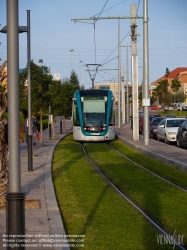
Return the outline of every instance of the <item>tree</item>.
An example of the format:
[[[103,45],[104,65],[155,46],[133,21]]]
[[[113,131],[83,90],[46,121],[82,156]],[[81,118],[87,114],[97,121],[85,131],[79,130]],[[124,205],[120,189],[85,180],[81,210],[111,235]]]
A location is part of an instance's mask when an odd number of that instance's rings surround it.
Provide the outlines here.
[[[157,93],[154,94],[156,98],[157,97],[159,99],[159,103],[161,104],[165,104],[163,105],[167,104],[168,98],[167,99],[168,89],[168,81],[167,79],[163,79],[165,80],[160,80],[162,81],[158,82],[158,84],[155,90],[153,90]]]
[[[8,183],[9,179],[8,170],[8,152],[6,148],[5,139],[5,130],[4,125],[2,120],[3,114],[5,111],[7,107],[7,102],[5,93],[5,89],[2,88],[2,84],[3,80],[7,77],[7,74],[3,72],[6,65],[6,60],[0,67],[0,88],[1,86],[0,95],[0,144],[1,148],[0,153],[0,197],[5,194],[3,193],[8,190]]]
[[[166,71],[165,73],[166,79],[170,73],[170,71],[166,66]]]
[[[34,61],[31,61],[30,65],[31,69],[31,100],[32,112],[41,114],[40,115],[40,146],[42,143],[42,113],[44,112],[48,113],[48,108],[50,104],[49,91],[49,87],[52,82],[52,76],[48,74],[48,68],[45,66],[39,66],[34,63]],[[20,72],[20,107],[22,111],[28,111],[28,109],[26,101],[28,96],[27,85],[27,68],[25,68],[21,74]]]
[[[65,78],[61,81],[59,81],[53,80],[49,86],[49,100],[51,100],[50,104],[51,106],[51,110],[55,121],[55,117],[58,116],[70,117],[72,114],[72,100],[74,93],[77,89],[83,88],[84,87],[80,85],[77,75],[73,69],[70,76],[70,79],[66,78]],[[53,134],[55,133],[53,128]]]
[[[42,66],[43,63],[43,59],[39,59],[39,62]]]
[[[181,84],[179,80],[175,79],[172,80],[171,88],[175,94],[173,95],[174,99],[174,103],[176,103],[176,94],[179,90],[179,89],[181,86]]]
[[[41,109],[46,112],[48,108],[50,101],[48,97],[48,93],[49,87],[52,81],[52,76],[48,74],[48,68],[45,66],[40,66],[36,65],[32,60],[30,64],[31,70],[31,92],[32,110],[33,112],[37,112]],[[28,94],[27,87],[28,83],[27,76],[27,68],[25,68],[20,74],[20,108],[28,110],[27,104]]]
[[[80,89],[80,85],[77,74],[76,74],[74,70],[71,71],[70,80],[70,84],[74,89],[75,87],[75,91],[77,89]]]
[[[7,73],[5,72],[3,73],[5,66],[6,68],[7,61],[4,61],[2,65],[0,67],[0,86],[2,86],[2,84],[3,80],[7,78]]]
[[[61,111],[63,116],[67,116],[67,117],[71,116],[72,112],[72,99],[74,94],[76,90],[81,89],[85,88],[84,87],[80,85],[77,74],[76,74],[74,70],[72,70],[70,77],[70,79],[65,78],[62,82],[62,85],[61,100],[63,100],[63,104],[61,108],[62,108]]]
[[[178,92],[178,91],[181,86],[181,84],[179,80],[175,79],[172,80],[171,88],[173,91],[174,92]]]

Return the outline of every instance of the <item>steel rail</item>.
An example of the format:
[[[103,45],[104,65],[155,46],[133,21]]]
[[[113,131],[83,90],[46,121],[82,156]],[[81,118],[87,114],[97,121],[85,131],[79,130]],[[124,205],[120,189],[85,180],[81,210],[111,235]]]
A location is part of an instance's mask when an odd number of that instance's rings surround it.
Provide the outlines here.
[[[165,235],[167,236],[165,237],[170,237],[170,238],[175,246],[178,246],[180,249],[185,250],[187,249],[182,246],[183,245],[178,244],[178,242],[172,237],[162,228],[154,221],[140,208],[132,201],[123,193],[103,174],[100,170],[99,168],[92,160],[88,155],[84,147],[83,142],[82,145],[82,149],[84,153],[88,160],[91,164],[102,177],[106,180],[108,184],[112,187],[126,200],[135,208],[152,224],[155,228]]]
[[[108,145],[110,147],[116,152],[124,158],[136,165],[143,169],[144,170],[159,178],[168,183],[171,185],[172,185],[177,188],[187,193],[187,190],[177,185],[170,181],[155,173],[150,170],[149,170],[141,165],[132,160],[124,155],[113,147],[114,146],[109,145],[109,142]]]

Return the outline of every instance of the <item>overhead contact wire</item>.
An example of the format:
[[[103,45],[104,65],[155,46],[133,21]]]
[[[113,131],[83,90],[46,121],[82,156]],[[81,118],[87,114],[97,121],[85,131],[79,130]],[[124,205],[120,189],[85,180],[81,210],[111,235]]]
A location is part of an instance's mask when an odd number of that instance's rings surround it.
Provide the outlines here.
[[[108,0],[105,2],[105,4],[102,9],[98,16],[94,21],[94,39],[95,53],[95,65],[96,63],[96,40],[95,37],[96,39],[95,30],[95,25],[97,21],[97,20],[100,16],[104,9],[108,1]]]

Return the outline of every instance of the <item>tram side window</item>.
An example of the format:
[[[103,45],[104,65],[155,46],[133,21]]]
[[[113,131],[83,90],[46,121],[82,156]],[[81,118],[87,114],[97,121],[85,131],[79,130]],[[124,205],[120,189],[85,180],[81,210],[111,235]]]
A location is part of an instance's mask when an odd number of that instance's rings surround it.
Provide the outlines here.
[[[73,125],[76,126],[80,126],[79,116],[78,113],[78,109],[75,101],[73,104]]]

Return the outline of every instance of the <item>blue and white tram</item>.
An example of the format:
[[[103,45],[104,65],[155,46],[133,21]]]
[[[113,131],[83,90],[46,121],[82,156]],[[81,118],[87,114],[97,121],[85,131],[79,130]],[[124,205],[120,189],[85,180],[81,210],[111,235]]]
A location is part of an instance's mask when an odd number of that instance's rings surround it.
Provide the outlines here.
[[[74,93],[72,110],[73,126],[73,134],[74,140],[79,141],[109,141],[114,140],[115,136],[115,121],[114,100],[113,93],[109,90],[91,90],[78,90]]]

